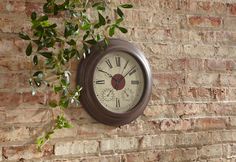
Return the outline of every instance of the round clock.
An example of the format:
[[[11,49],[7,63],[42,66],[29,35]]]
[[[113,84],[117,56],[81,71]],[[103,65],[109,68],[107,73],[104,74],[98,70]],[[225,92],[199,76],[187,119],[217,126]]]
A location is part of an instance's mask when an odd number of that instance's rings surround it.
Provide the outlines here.
[[[143,53],[133,45],[126,41],[118,39],[109,39],[109,45],[105,47],[102,42],[91,48],[91,52],[87,58],[82,60],[81,61],[78,67],[77,83],[83,87],[80,99],[82,105],[89,114],[98,121],[105,124],[117,126],[123,125],[135,120],[138,116],[142,114],[148,103],[151,94],[152,80],[151,72],[149,64]]]

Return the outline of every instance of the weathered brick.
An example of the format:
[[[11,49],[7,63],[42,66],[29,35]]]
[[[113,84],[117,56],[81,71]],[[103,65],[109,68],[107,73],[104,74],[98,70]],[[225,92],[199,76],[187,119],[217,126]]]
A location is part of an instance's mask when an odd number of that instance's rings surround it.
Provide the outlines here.
[[[182,134],[178,134],[176,138],[177,145],[184,146],[193,146],[199,143],[201,141],[198,141],[197,136],[197,134],[195,133],[186,133]]]
[[[226,86],[235,87],[236,83],[236,75],[234,74],[221,74],[220,77],[220,82],[222,86]]]
[[[141,142],[140,148],[143,149],[152,149],[158,147],[165,146],[165,138],[164,140],[163,136],[159,135],[155,135],[153,136],[145,136],[139,141],[141,141],[140,144]]]
[[[18,85],[19,81],[17,77],[18,73],[0,73],[0,79],[1,77],[0,84],[0,89],[13,89],[11,90],[19,88],[19,83]]]
[[[226,17],[224,20],[224,28],[227,30],[234,30],[235,28],[236,22],[236,18],[234,17]]]
[[[15,106],[19,106],[21,102],[22,96],[20,93],[14,92],[0,92],[1,107],[2,106],[10,107]]]
[[[192,121],[190,120],[174,119],[165,119],[167,120],[163,120],[161,123],[161,127],[160,125],[162,131],[172,131],[176,130],[174,131],[188,130],[192,128]]]
[[[116,137],[118,138],[109,139],[105,139],[101,140],[101,151],[102,153],[111,152],[116,152],[125,151],[134,150],[138,149],[139,143],[139,139],[134,137]]]
[[[221,22],[223,21],[221,17],[211,17],[195,16],[188,16],[187,19],[188,17],[188,22],[190,26],[195,27],[206,27],[215,28],[219,28],[221,27],[223,23]]]
[[[211,129],[223,129],[227,127],[227,123],[228,123],[226,119],[224,118],[198,118],[200,119],[195,119],[193,126],[196,129],[204,130]]]
[[[167,10],[172,11],[170,10],[179,11],[184,11],[189,10],[190,4],[190,0],[181,0],[177,1],[167,0],[160,0],[159,3],[160,8],[164,10]]]
[[[22,31],[22,30],[25,31],[29,31],[30,29],[30,22],[26,20],[26,19],[23,15],[15,14],[17,15],[12,15],[10,18],[9,15],[0,15],[0,31],[4,33],[18,33]],[[21,21],[24,20],[26,21]],[[17,25],[20,24],[22,25]],[[16,18],[17,16],[17,20]]]
[[[220,1],[219,2],[217,1],[191,1],[190,6],[190,10],[194,12],[207,14],[211,14],[222,15],[226,14],[227,8],[227,4],[224,3]]]
[[[180,86],[184,84],[185,84],[185,76],[183,74],[179,73],[159,73],[157,74],[153,74],[154,84],[157,84],[158,86],[167,87],[175,87]]]
[[[10,127],[0,128],[0,143],[9,142],[22,141],[26,139],[28,139],[32,136],[30,135],[31,133],[30,128],[26,127],[22,127],[12,126]]]
[[[172,118],[176,117],[176,115],[174,111],[174,105],[160,105],[160,104],[156,106],[149,106],[145,109],[144,114],[145,116],[150,117],[166,118]]]
[[[218,145],[212,145],[204,146],[199,149],[198,150],[198,155],[200,158],[204,158],[217,157],[221,157],[222,155],[222,145],[220,144],[216,144]]]
[[[58,141],[55,146],[55,155],[74,155],[78,154],[78,155],[82,154],[84,155],[89,154],[93,154],[97,152],[99,145],[98,141],[92,140],[84,140],[82,141],[63,142],[60,142]]]
[[[211,86],[216,87],[222,85],[220,79],[220,74],[214,73],[188,73],[186,81],[187,83],[187,85],[189,85],[193,87],[213,87]]]
[[[236,13],[236,4],[234,3],[230,4],[228,6],[228,11],[230,15],[234,15],[235,17]]]
[[[18,161],[22,159],[25,159],[40,158],[49,156],[53,154],[53,147],[49,145],[45,145],[42,151],[40,153],[37,149],[35,145],[26,145],[24,146],[17,146],[3,147],[3,155],[5,159],[9,160],[13,160]]]
[[[24,12],[25,8],[25,1],[16,0],[12,1],[14,0],[3,0],[3,3],[6,3],[4,4],[5,6],[5,10],[9,12]]]
[[[186,149],[173,149],[167,150],[163,155],[162,153],[160,158],[162,162],[171,161],[175,162],[178,161],[192,161],[196,160],[197,156],[197,149],[195,148],[190,148]]]
[[[36,109],[30,108],[32,109],[22,109],[10,110],[6,112],[6,119],[5,123],[13,124],[14,123],[30,123],[39,122],[37,123],[48,121],[50,118],[52,112],[48,109]],[[18,115],[21,114],[23,115]]]

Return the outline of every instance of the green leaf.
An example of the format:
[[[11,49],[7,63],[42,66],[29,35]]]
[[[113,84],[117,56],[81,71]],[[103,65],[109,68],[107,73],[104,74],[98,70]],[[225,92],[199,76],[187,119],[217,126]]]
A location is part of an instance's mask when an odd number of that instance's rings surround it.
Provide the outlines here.
[[[67,22],[65,26],[64,35],[66,38],[76,33],[78,29],[78,24],[74,24]]]
[[[103,6],[97,6],[97,10],[105,11],[105,7]]]
[[[53,100],[49,102],[49,106],[53,108],[57,107],[57,101],[55,100]]]
[[[31,16],[31,20],[36,20],[37,16],[36,12],[32,12]]]
[[[114,35],[115,31],[115,26],[111,26],[109,30],[109,36],[112,37]]]
[[[133,8],[133,5],[131,4],[124,4],[120,5],[122,8]]]
[[[33,76],[36,77],[40,74],[44,75],[43,74],[43,72],[42,71],[38,71],[34,73]]]
[[[63,108],[67,108],[69,104],[69,99],[65,98],[62,98],[59,102],[59,106]]]
[[[104,16],[99,13],[101,12],[98,12],[99,18],[99,24],[101,25],[105,25],[106,23],[106,21],[104,17],[102,17]]]
[[[68,85],[66,80],[65,79],[61,79],[61,83],[63,86],[67,86]]]
[[[118,27],[121,32],[123,33],[127,33],[129,31],[127,29],[122,27]]]
[[[36,54],[33,58],[33,61],[34,65],[38,65],[38,58]]]
[[[20,38],[26,40],[30,40],[30,38],[26,33],[20,32],[19,35]]]
[[[84,34],[83,39],[84,40],[86,40],[90,33],[90,31],[88,31]]]
[[[32,53],[32,43],[30,42],[26,49],[26,52],[25,52],[27,56],[30,56]]]
[[[91,28],[91,24],[89,23],[83,23],[81,26],[82,31],[83,30],[87,30]]]
[[[103,3],[102,2],[99,2],[95,3],[91,6],[94,7],[95,7],[103,5]]]
[[[122,18],[120,18],[115,21],[116,25],[118,25],[125,19]]]
[[[89,39],[91,40],[84,41],[87,43],[93,45],[94,45],[98,42],[94,39]]]
[[[68,120],[62,115],[58,115],[60,116],[57,116],[56,123],[56,128],[58,129],[67,128],[71,128],[72,127]]]
[[[71,39],[71,40],[66,43],[70,45],[72,46],[75,46],[76,45],[76,41],[73,39]]]
[[[39,54],[49,59],[53,58],[52,57],[52,54],[54,53],[50,52],[39,52]]]
[[[124,15],[124,14],[120,8],[118,6],[117,9],[117,13],[122,19]]]
[[[48,20],[48,16],[46,15],[39,17],[38,20],[39,21],[41,22],[46,21]]]
[[[53,88],[55,93],[57,93],[61,91],[62,90],[64,89],[60,86],[54,86]]]
[[[49,2],[44,4],[43,9],[44,13],[54,13],[54,3]]]

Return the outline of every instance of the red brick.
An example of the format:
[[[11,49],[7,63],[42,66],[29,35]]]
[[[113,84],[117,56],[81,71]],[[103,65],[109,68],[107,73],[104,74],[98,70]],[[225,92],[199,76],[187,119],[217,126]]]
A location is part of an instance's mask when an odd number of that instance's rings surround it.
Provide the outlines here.
[[[236,4],[234,2],[233,4],[229,4],[228,6],[229,10],[229,14],[234,15],[236,15]]]
[[[204,130],[217,129],[223,129],[227,127],[227,123],[226,119],[222,118],[198,118],[200,119],[196,119],[193,124],[193,127],[196,129]]]
[[[3,155],[5,159],[10,160],[17,160],[17,161],[21,159],[25,159],[40,158],[49,156],[53,154],[53,146],[47,145],[45,145],[45,146],[41,152],[37,150],[35,145],[27,145],[25,146],[18,146],[4,147],[3,150]]]
[[[15,106],[19,106],[21,102],[22,98],[22,94],[14,92],[0,92],[0,96],[1,106],[5,106],[10,107]]]
[[[211,17],[195,16],[190,16],[188,17],[188,21],[190,25],[190,26],[197,27],[215,27],[219,28],[222,24],[222,18],[218,17]]]
[[[19,86],[18,73],[0,73],[0,89],[9,89],[13,90],[19,88]]]
[[[38,14],[42,13],[43,9],[43,4],[38,2],[26,2],[25,5],[26,9],[25,7],[25,11],[28,17],[29,16],[30,16],[32,12],[37,12]]]
[[[25,92],[21,95],[23,95],[23,103],[32,104],[40,104],[45,105],[48,99],[48,95],[44,93],[38,92],[37,92],[33,97],[32,92]]]
[[[188,130],[192,129],[192,121],[190,120],[184,120],[180,119],[176,120],[166,119],[167,120],[163,120],[161,123],[161,127],[160,125],[162,131],[175,131],[173,130],[178,131]]]
[[[25,8],[25,3],[26,2],[22,1],[17,0],[19,1],[15,0],[2,0],[5,1],[6,5],[5,3],[5,7],[6,11],[13,12],[24,12]]]
[[[220,59],[222,60],[218,59],[220,60],[214,59],[208,59],[206,60],[205,61],[205,65],[207,70],[212,71],[230,72],[234,71],[236,68],[235,60],[229,60],[231,59],[224,60]]]
[[[190,0],[181,0],[177,1],[167,0],[160,0],[159,3],[160,8],[166,11],[167,10],[183,11],[185,11],[189,10],[190,2]]]
[[[224,15],[226,12],[227,8],[227,4],[222,2],[218,2],[202,1],[191,1],[190,6],[190,10],[194,12],[201,13],[203,13],[211,15],[211,14]]]

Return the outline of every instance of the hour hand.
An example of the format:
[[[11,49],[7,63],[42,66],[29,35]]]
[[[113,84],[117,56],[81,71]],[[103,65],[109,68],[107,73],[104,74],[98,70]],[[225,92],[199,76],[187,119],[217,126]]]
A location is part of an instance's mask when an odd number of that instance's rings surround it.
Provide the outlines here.
[[[98,71],[99,71],[106,74],[111,78],[112,78],[112,75],[109,73],[105,71],[98,68],[97,67]]]

